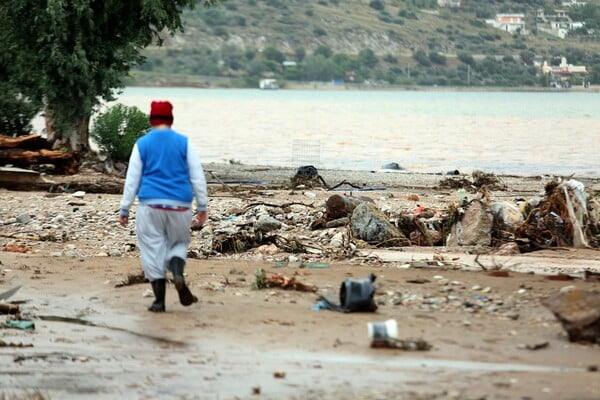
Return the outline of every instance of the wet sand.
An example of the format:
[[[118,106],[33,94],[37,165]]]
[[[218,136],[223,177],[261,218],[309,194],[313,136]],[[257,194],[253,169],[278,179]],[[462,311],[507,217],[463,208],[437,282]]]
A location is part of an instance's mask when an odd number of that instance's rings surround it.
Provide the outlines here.
[[[26,254],[0,251],[0,292],[21,284],[21,289],[9,299],[18,302],[23,316],[36,322],[34,331],[0,328],[4,343],[33,347],[0,347],[0,398],[103,399],[235,399],[240,398],[293,399],[600,399],[600,346],[569,342],[565,330],[541,301],[563,289],[600,289],[600,282],[577,277],[583,269],[600,270],[600,252],[593,250],[559,249],[478,260],[485,265],[498,265],[509,274],[505,277],[492,276],[479,267],[467,250],[417,247],[383,250],[374,258],[372,249],[365,248],[363,256],[340,258],[254,250],[234,255],[215,255],[187,260],[187,280],[200,301],[190,307],[180,306],[173,285],[167,286],[167,313],[156,315],[145,310],[153,298],[146,296],[151,285],[144,283],[114,287],[130,274],[141,273],[137,249],[122,250],[136,240],[129,230],[118,227],[115,211],[119,195],[87,194],[74,207],[70,193],[49,197],[40,192],[2,191],[2,249],[9,242],[25,243],[31,248]],[[223,181],[252,179],[277,181],[274,174],[262,176],[256,169],[246,175],[238,174],[207,168],[207,178],[223,182],[211,184],[211,215],[226,216],[224,209],[260,201],[280,204],[291,200],[319,205],[332,193],[318,188],[297,191],[265,186],[229,186]],[[385,183],[388,190],[364,193],[396,208],[414,207],[414,201],[406,201],[408,193],[418,193],[421,203],[441,208],[455,195],[451,191],[434,189],[435,177],[430,180],[401,175],[364,180],[364,185],[378,186],[394,178],[397,183]],[[363,279],[371,273],[376,274],[376,313],[344,313],[313,309],[322,295],[338,301],[340,283],[348,277]],[[82,211],[89,217],[74,222],[80,228],[75,235],[69,225],[67,242],[15,238],[14,216],[29,214],[47,231],[54,230],[49,221]],[[370,347],[366,323],[396,319],[401,339],[422,338],[433,346],[429,352]],[[254,291],[255,273],[261,267],[269,277],[277,273],[317,287],[316,293],[269,288]],[[509,198],[535,192],[544,184],[537,178],[507,178],[509,190],[493,194]],[[560,270],[576,277],[566,281],[547,279]],[[359,175],[346,175],[342,178],[361,184]],[[334,184],[342,176],[322,174]],[[194,231],[194,244],[201,240],[202,233]],[[326,268],[309,268],[317,263]],[[290,178],[282,173],[282,182]]]

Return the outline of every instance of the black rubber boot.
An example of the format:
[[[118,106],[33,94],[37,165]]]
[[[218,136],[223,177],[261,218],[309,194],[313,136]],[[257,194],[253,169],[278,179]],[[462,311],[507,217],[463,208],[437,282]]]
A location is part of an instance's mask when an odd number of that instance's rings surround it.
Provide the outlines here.
[[[166,279],[158,279],[151,282],[152,287],[156,300],[149,306],[148,310],[152,312],[165,312],[165,303],[166,283]]]
[[[183,273],[184,273],[185,260],[179,257],[172,257],[169,262],[168,269],[172,272],[173,276],[173,280],[176,288],[178,292],[180,303],[184,306],[188,306],[198,301],[198,298],[192,294],[189,288],[187,287]]]

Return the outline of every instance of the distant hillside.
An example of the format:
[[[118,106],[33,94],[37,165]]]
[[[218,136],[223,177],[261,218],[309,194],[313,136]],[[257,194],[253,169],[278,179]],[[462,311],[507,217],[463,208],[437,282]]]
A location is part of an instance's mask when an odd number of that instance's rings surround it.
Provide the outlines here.
[[[133,83],[142,83],[146,80],[168,84],[211,84],[217,76],[221,85],[254,86],[260,77],[271,76],[287,81],[335,80],[378,81],[393,84],[448,84],[543,85],[547,84],[532,67],[543,60],[555,65],[565,56],[569,63],[586,65],[591,73],[583,78],[600,85],[600,0],[591,0],[584,6],[559,6],[575,22],[585,22],[584,28],[573,29],[564,40],[546,32],[536,18],[541,8],[548,17],[544,26],[549,27],[553,20],[557,23],[555,2],[539,0],[505,1],[440,1],[441,5],[460,3],[460,7],[440,7],[436,0],[250,0],[242,1],[226,0],[223,4],[212,8],[199,7],[184,12],[185,33],[165,38],[164,46],[148,48],[145,53],[148,61],[135,71]],[[519,13],[524,15],[524,30],[513,33],[492,27],[484,21],[494,18],[498,13]],[[292,66],[282,68],[282,61],[292,61]],[[501,67],[492,66],[492,59],[501,63]]]

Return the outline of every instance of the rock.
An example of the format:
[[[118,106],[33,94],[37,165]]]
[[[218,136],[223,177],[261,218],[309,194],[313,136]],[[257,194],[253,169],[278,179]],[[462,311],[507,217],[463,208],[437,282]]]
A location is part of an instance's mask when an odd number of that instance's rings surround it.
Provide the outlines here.
[[[279,229],[282,227],[282,223],[278,220],[266,214],[261,214],[258,218],[255,225],[256,229],[262,232],[267,233],[271,231]]]
[[[353,235],[369,243],[377,244],[385,242],[386,246],[400,246],[409,244],[408,239],[403,235],[401,231],[388,221],[387,217],[372,203],[363,202],[354,209],[351,220],[351,230]]]
[[[514,234],[517,229],[524,221],[523,215],[520,209],[516,205],[506,202],[493,202],[490,207],[493,213],[495,222],[497,223],[499,228]]]
[[[65,220],[65,216],[61,214],[59,214],[51,219],[51,222],[54,224],[62,224]]]
[[[336,194],[329,197],[326,201],[326,212],[328,220],[332,220],[341,218],[346,217],[352,214],[353,210],[360,204],[366,201],[373,202],[373,200],[366,198],[352,197]]]
[[[577,289],[560,292],[546,299],[543,303],[558,319],[568,334],[570,342],[595,342],[600,343],[600,292],[591,290],[587,291]]]
[[[384,164],[381,168],[381,170],[385,170],[398,171],[404,170],[404,168],[399,165],[399,164],[395,162],[391,162],[391,163]]]
[[[31,222],[31,218],[29,215],[25,214],[22,214],[16,217],[16,221],[20,224],[27,224],[30,220]]]
[[[464,216],[456,225],[456,234],[458,245],[469,246],[474,246],[478,245],[487,246],[491,245],[491,235],[493,224],[493,215],[487,204],[479,200],[474,200],[466,210]]]
[[[279,248],[275,245],[273,244],[270,244],[266,245],[262,245],[253,250],[253,254],[258,254],[266,256],[271,256],[276,254],[279,252]]]
[[[412,193],[407,196],[407,200],[412,201],[419,201],[420,199],[420,197],[416,194]]]
[[[345,241],[345,236],[343,232],[338,232],[331,238],[330,243],[331,247],[339,248],[343,247],[343,245]]]
[[[345,217],[341,218],[339,218],[337,219],[331,220],[325,223],[325,228],[330,228],[341,227],[347,225],[349,222],[349,218]]]

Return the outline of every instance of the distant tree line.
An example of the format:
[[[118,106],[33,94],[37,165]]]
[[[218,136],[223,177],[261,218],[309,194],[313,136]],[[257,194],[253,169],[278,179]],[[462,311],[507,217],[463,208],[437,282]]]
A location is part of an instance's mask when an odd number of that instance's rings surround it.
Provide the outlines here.
[[[217,49],[200,44],[196,47],[173,47],[164,52],[146,52],[146,63],[136,69],[151,74],[227,78],[235,86],[256,87],[262,77],[273,77],[284,81],[305,82],[319,81],[324,82],[336,81],[348,83],[384,85],[495,86],[547,86],[548,79],[535,64],[545,60],[556,66],[564,56],[570,64],[587,66],[589,73],[586,79],[592,84],[600,84],[600,55],[565,46],[543,50],[528,47],[526,38],[519,35],[508,36],[503,31],[487,29],[483,19],[492,17],[498,12],[523,12],[542,8],[550,15],[561,2],[542,0],[523,0],[507,2],[503,0],[468,2],[468,13],[476,17],[467,23],[476,29],[467,31],[451,25],[436,27],[435,34],[452,42],[457,54],[447,55],[434,36],[427,38],[427,47],[415,49],[410,58],[393,54],[376,54],[372,49],[364,48],[356,54],[337,52],[324,44],[310,50],[303,47],[284,53],[273,45],[263,49],[242,47],[226,44]],[[205,9],[197,8],[193,11],[195,29],[227,39],[234,28],[255,24],[256,14],[240,15],[236,2],[224,2],[222,7]],[[392,14],[389,1],[368,0],[368,7],[377,12],[379,20],[392,24],[403,24],[406,20],[419,18],[417,14],[419,9],[438,9],[437,0],[411,0],[391,2],[397,6]],[[585,22],[585,29],[573,31],[569,34],[591,40],[600,32],[600,6],[588,2],[585,6],[569,8],[568,12],[574,20]],[[249,0],[254,9],[261,5],[275,8],[284,13],[288,7],[282,0]],[[321,27],[312,28],[313,37],[325,37],[329,34]],[[338,1],[318,0],[321,5],[337,5]],[[315,16],[314,8],[307,8],[304,14],[310,18]],[[536,29],[532,29],[533,36],[539,34]],[[530,19],[536,16],[529,11]],[[393,37],[394,32],[390,30],[388,34]]]
[[[533,50],[525,48],[512,55],[485,56],[477,59],[471,53],[462,51],[450,60],[447,56],[435,51],[428,52],[421,49],[414,51],[410,59],[399,60],[397,56],[390,54],[378,56],[370,49],[363,49],[357,54],[336,53],[327,46],[319,46],[310,54],[303,48],[297,48],[293,54],[286,54],[271,46],[261,51],[228,45],[216,51],[206,47],[168,49],[164,58],[148,53],[146,63],[140,66],[140,70],[161,74],[191,75],[223,77],[233,79],[237,87],[257,87],[259,80],[264,77],[272,77],[285,81],[308,82],[338,82],[380,85],[497,86],[548,86],[547,78],[535,64],[536,56]],[[566,57],[571,64],[586,65],[591,72],[587,78],[592,84],[600,84],[600,54],[587,53],[581,50],[572,49],[548,54],[545,59],[552,65],[558,65],[562,57]]]

